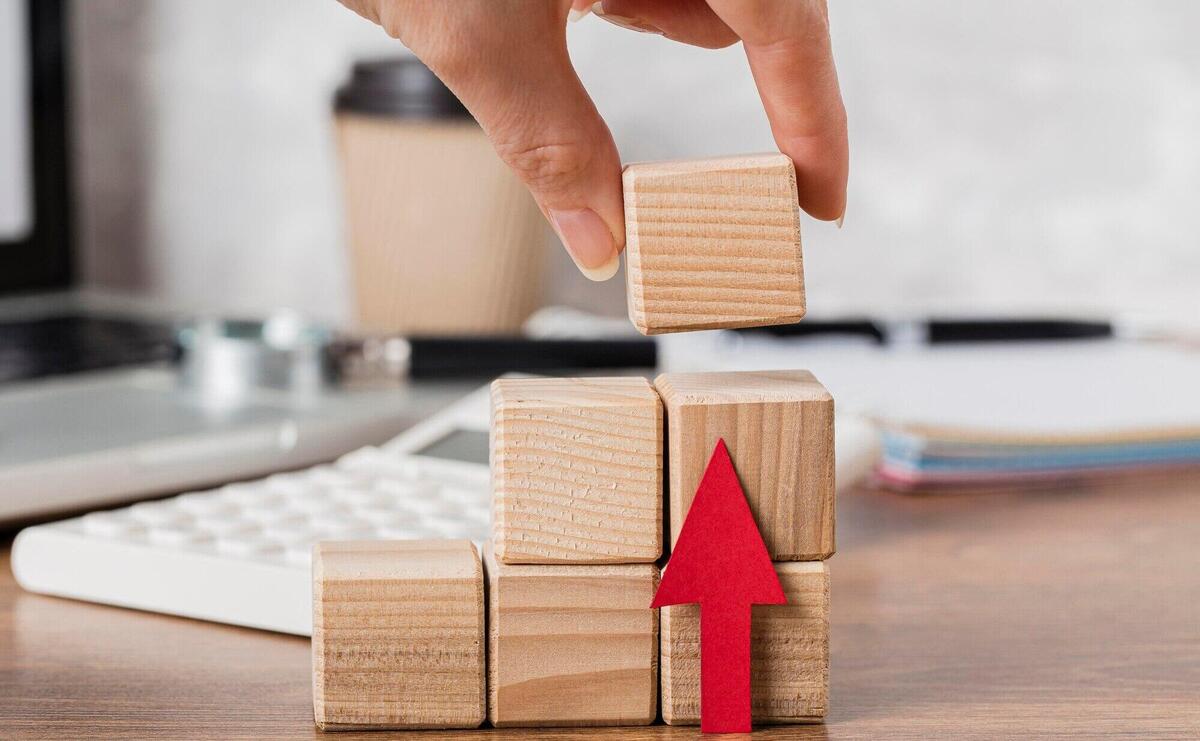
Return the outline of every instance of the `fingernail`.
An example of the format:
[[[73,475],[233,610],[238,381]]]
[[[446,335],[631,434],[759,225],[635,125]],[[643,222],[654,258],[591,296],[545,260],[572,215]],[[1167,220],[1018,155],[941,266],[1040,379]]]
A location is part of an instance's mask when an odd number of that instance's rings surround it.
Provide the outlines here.
[[[838,217],[835,223],[838,229],[840,229],[843,227],[845,215],[845,211],[843,211],[842,215]]]
[[[612,278],[619,269],[620,261],[611,232],[605,222],[592,209],[576,209],[572,210],[551,210],[549,214],[554,227],[568,252],[579,269],[590,280],[601,282]]]
[[[573,7],[569,10],[568,17],[568,22],[578,22],[592,12],[595,6],[595,5],[581,9]]]
[[[591,12],[600,18],[613,24],[626,29],[643,33],[665,35],[662,30],[653,25],[636,18],[629,17],[606,13],[603,8],[603,1],[594,3],[591,7]]]

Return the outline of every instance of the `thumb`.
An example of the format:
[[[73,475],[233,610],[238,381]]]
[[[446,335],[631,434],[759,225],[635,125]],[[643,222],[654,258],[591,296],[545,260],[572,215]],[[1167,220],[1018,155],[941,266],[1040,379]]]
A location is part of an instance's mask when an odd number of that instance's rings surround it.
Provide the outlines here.
[[[581,272],[593,281],[609,280],[619,269],[619,255],[624,246],[624,216],[619,155],[610,133],[570,63],[566,47],[564,9],[562,18],[552,18],[544,29],[526,27],[509,35],[494,48],[474,48],[469,63],[439,64],[439,60],[425,60],[464,103],[486,132],[498,153],[527,186]]]

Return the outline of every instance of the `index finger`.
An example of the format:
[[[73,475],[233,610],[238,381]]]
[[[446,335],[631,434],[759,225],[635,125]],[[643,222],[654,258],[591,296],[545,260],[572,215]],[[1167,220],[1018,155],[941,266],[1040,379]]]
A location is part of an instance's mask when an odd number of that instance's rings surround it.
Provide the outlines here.
[[[826,3],[822,0],[800,0],[788,3],[775,0],[710,0],[710,5],[720,18],[740,36],[778,147],[795,163],[800,206],[816,219],[839,220],[845,212],[849,157],[845,114],[832,53]]]

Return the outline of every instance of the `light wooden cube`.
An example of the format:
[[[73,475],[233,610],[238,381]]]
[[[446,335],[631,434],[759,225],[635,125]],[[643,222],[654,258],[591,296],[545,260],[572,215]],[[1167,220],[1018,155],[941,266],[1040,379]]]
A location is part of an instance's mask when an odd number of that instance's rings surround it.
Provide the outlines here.
[[[760,724],[819,722],[826,715],[828,701],[830,581],[828,567],[824,562],[786,562],[775,564],[776,571],[788,601],[787,605],[757,605],[752,607],[751,644],[751,707],[753,722]],[[665,722],[674,725],[698,724],[700,720],[700,609],[696,604],[661,608],[662,711]]]
[[[718,439],[724,439],[771,558],[777,561],[824,560],[835,551],[834,407],[831,395],[807,370],[786,371],[662,374],[655,381],[667,416],[671,544],[675,542]]]
[[[791,159],[779,153],[699,160],[643,163],[626,166],[623,177],[626,225],[627,295],[630,318],[639,331],[648,335],[692,330],[784,324],[798,322],[806,312],[796,175]]]
[[[489,550],[485,554],[488,583],[489,618],[488,675],[488,718],[495,726],[593,726],[644,725],[653,722],[657,716],[658,611],[648,608],[658,584],[659,570],[654,564],[606,565],[510,565],[497,562]]]
[[[630,563],[655,561],[662,552],[662,406],[657,394],[644,378],[552,378],[500,379],[492,384],[491,455],[494,511],[493,536],[496,558],[506,563]]]
[[[481,724],[485,714],[484,587],[481,558],[474,545],[467,540],[427,541],[355,541],[318,543],[313,554],[313,697],[315,722],[322,730],[448,728],[474,728]]]

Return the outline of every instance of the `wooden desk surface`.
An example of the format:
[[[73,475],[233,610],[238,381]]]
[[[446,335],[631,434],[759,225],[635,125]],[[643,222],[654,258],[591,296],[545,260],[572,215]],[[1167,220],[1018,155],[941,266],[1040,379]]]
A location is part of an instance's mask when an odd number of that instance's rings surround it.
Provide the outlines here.
[[[778,728],[755,735],[784,738],[978,738],[1077,735],[1090,738],[1138,732],[1155,737],[1200,737],[1200,476],[1183,479],[1133,482],[1052,492],[920,497],[860,491],[839,498],[839,553],[833,558],[832,711],[824,726]],[[0,583],[0,737],[312,738],[308,640],[25,594],[11,581],[6,547]],[[532,739],[563,737],[692,738],[697,729],[656,727],[622,730],[473,732],[467,735]],[[335,741],[359,736],[339,733]]]

